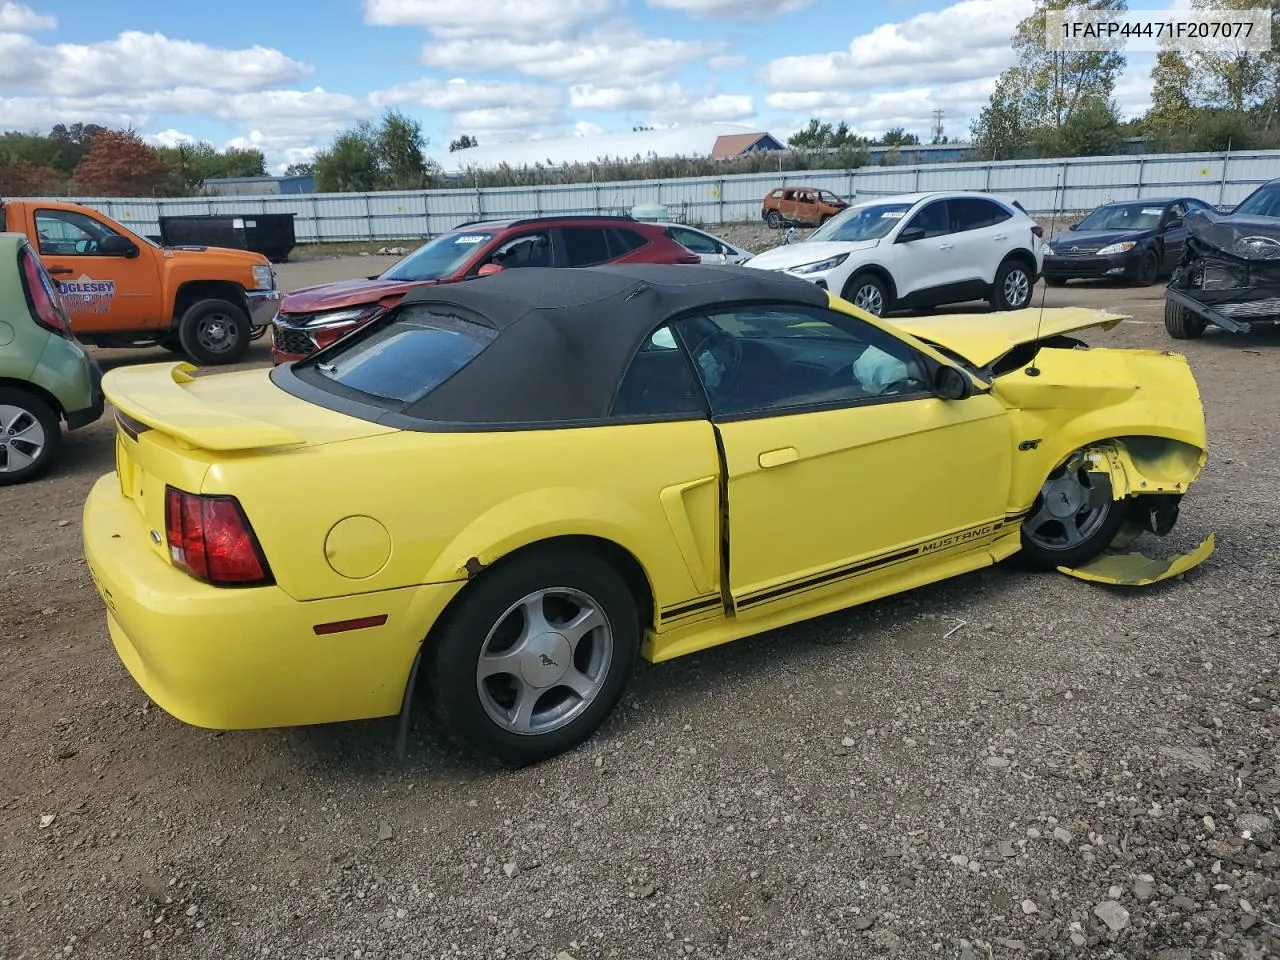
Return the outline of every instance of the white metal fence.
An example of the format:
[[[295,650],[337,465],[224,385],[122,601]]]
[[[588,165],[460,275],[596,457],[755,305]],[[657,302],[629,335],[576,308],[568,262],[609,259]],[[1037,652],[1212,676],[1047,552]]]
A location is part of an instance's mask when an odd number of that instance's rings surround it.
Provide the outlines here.
[[[899,167],[865,167],[848,171],[813,171],[551,186],[277,196],[158,199],[87,198],[80,201],[147,235],[159,234],[159,215],[293,213],[298,242],[411,239],[434,236],[466,220],[558,214],[622,213],[639,204],[664,204],[675,219],[710,225],[758,219],[763,196],[776,185],[806,185],[860,198],[931,190],[984,190],[1016,198],[1031,214],[1090,209],[1106,201],[1173,195],[1193,196],[1222,207],[1236,204],[1263,181],[1280,176],[1280,150],[1222,154],[1188,154],[935,164]]]

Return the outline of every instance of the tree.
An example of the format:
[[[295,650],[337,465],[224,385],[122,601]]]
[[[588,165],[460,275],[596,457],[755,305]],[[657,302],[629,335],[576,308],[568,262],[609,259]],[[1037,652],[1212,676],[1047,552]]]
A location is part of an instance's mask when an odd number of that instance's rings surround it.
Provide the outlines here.
[[[59,173],[51,166],[43,166],[24,161],[13,163],[0,163],[0,197],[25,197],[47,195],[51,186],[59,180]]]
[[[374,135],[373,143],[382,182],[391,189],[421,189],[426,186],[429,179],[425,151],[429,141],[423,136],[421,123],[406,116],[398,111],[388,109]]]
[[[69,126],[62,124],[54,124],[48,138],[55,145],[56,151],[55,168],[66,175],[72,174],[87,154],[94,139],[99,134],[107,129],[95,124],[74,123]]]
[[[240,148],[230,147],[219,153],[212,144],[205,140],[192,144],[181,143],[172,147],[159,147],[156,152],[171,170],[179,192],[192,192],[205,180],[232,177],[266,176],[264,153],[254,148]]]
[[[152,196],[164,186],[169,171],[155,150],[146,144],[134,130],[118,131],[104,130],[93,137],[89,150],[75,170],[74,177],[79,189],[92,196]]]
[[[318,153],[315,160],[316,189],[320,192],[359,192],[377,189],[380,178],[375,131],[367,121],[363,121],[354,128],[337,135],[329,148]]]
[[[450,152],[478,147],[479,143],[477,139],[468,134],[462,134],[461,136],[451,141],[448,148]],[[634,130],[640,128],[632,128]]]
[[[991,160],[1003,160],[1015,158],[1028,144],[1029,121],[1024,116],[1019,94],[1023,82],[1021,74],[1006,72],[998,80],[991,98],[971,126],[974,148],[980,158]]]
[[[880,140],[881,144],[887,146],[898,146],[919,145],[919,139],[917,135],[905,132],[904,128],[898,127],[887,130]]]
[[[1046,132],[1037,144],[1042,156],[1103,156],[1117,153],[1121,143],[1120,122],[1114,103],[1098,98],[1090,98],[1076,106],[1060,127]]]
[[[288,165],[285,171],[285,176],[314,176],[315,172],[315,162],[305,162],[303,163],[296,163]]]
[[[834,133],[831,123],[823,123],[819,118],[813,117],[804,129],[798,131],[788,138],[788,144],[794,148],[805,149],[820,149],[830,146]]]

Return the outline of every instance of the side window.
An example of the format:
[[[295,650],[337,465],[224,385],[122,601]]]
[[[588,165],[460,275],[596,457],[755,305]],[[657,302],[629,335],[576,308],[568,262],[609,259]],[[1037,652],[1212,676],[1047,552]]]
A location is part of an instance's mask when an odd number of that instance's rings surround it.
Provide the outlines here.
[[[1176,202],[1170,206],[1166,216],[1166,223],[1174,221],[1179,221],[1187,214],[1187,206],[1181,202]]]
[[[545,231],[518,235],[502,243],[492,255],[489,261],[506,269],[521,267],[551,267],[553,263],[549,236]]]
[[[59,210],[36,210],[35,220],[40,254],[51,255],[96,255],[101,241],[109,237],[118,236],[116,232],[93,218],[79,212]]]
[[[669,235],[677,242],[692,252],[702,254],[716,254],[720,252],[718,245],[711,237],[692,230],[679,228],[670,228]]]
[[[790,305],[782,306],[743,306],[680,319],[675,327],[689,351],[715,416],[777,415],[815,406],[844,406],[889,398],[915,398],[928,394],[926,370],[921,356],[909,345],[856,318],[825,309]]]
[[[953,228],[956,232],[960,232],[990,227],[1009,219],[1012,215],[1009,211],[989,200],[978,198],[954,198],[947,201]]]
[[[648,338],[637,352],[619,386],[613,405],[612,416],[619,418],[695,418],[704,416],[702,397],[686,356],[679,347],[669,326],[663,326]]]
[[[636,231],[623,228],[608,229],[610,247],[614,256],[620,256],[645,246],[648,240]]]
[[[926,238],[944,235],[951,233],[948,210],[948,201],[939,200],[930,203],[915,214],[904,228],[924,228]]]
[[[804,192],[798,193],[796,198],[798,202],[809,204],[815,203],[815,197],[810,192]]]
[[[604,229],[597,227],[569,227],[561,230],[567,257],[567,267],[583,267],[603,263],[610,259],[610,252]]]

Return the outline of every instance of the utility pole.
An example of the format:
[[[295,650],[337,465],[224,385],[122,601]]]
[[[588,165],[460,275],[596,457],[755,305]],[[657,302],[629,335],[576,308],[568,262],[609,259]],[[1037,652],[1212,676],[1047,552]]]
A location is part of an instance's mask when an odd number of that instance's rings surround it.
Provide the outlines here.
[[[944,128],[943,124],[944,108],[936,108],[932,110],[933,122],[933,143],[937,144],[942,142]]]

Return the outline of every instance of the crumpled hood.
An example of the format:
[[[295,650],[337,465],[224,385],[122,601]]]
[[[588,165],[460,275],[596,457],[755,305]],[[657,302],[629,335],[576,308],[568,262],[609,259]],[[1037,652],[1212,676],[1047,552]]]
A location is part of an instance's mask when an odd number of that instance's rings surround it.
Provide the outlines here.
[[[1065,255],[1091,253],[1112,244],[1128,241],[1139,241],[1152,235],[1154,231],[1106,230],[1104,231],[1066,231],[1054,236],[1050,243],[1056,255]]]
[[[999,312],[964,314],[944,314],[896,319],[891,321],[893,325],[924,341],[943,347],[964,358],[978,368],[986,367],[1020,345],[1093,327],[1109,329],[1130,316],[1096,309],[1063,307],[1042,309],[1030,308],[1014,312]]]
[[[438,281],[401,281],[358,279],[312,286],[294,290],[283,297],[279,311],[286,314],[311,313],[373,304],[389,297],[401,297],[419,286],[436,283]]]
[[[782,245],[759,254],[752,258],[746,265],[758,269],[784,270],[803,265],[813,263],[844,254],[850,254],[874,248],[880,244],[878,240],[850,242],[850,241],[804,242]]]

